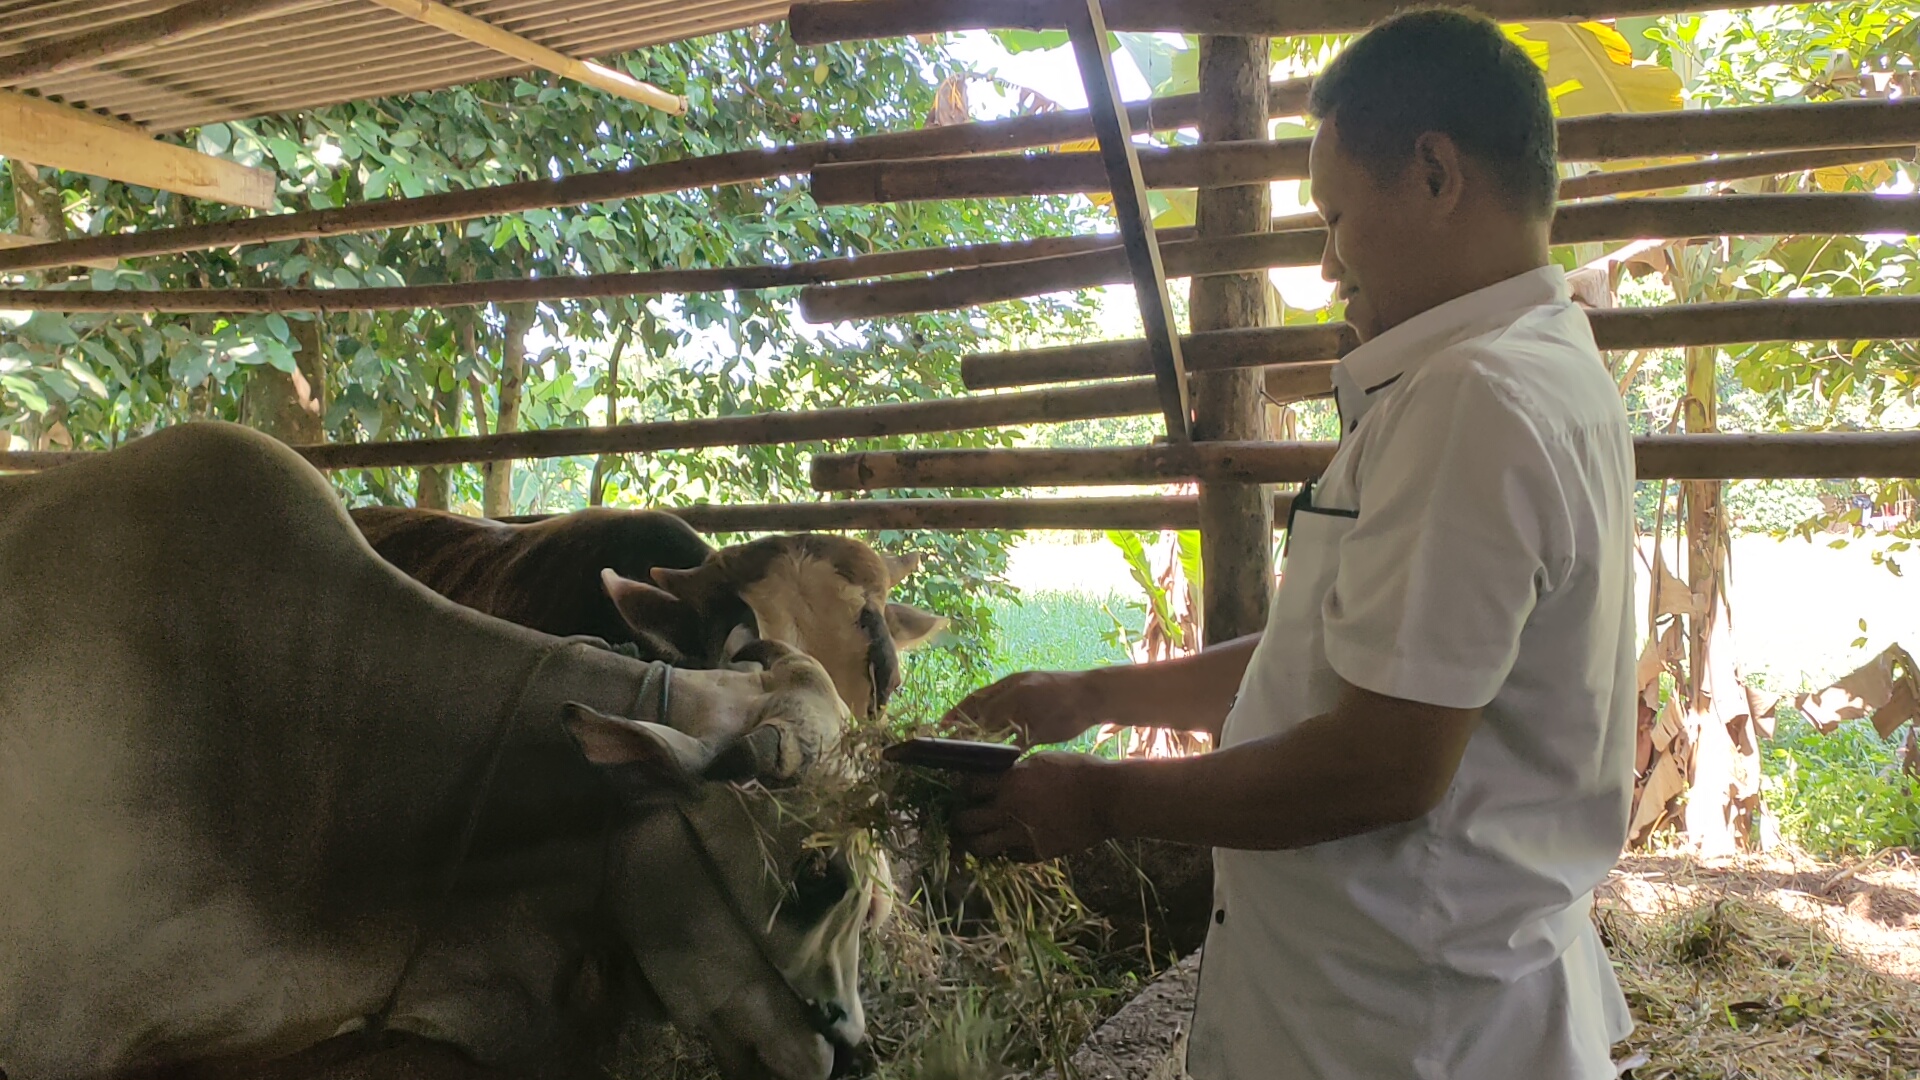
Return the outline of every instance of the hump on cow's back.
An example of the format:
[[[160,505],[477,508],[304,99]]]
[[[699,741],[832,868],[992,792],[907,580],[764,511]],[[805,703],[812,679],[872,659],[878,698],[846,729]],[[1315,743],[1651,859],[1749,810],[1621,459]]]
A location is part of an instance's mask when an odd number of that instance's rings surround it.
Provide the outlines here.
[[[84,487],[126,485],[138,504],[205,525],[232,520],[258,531],[277,525],[290,529],[322,526],[309,515],[325,518],[324,527],[345,526],[345,511],[324,477],[294,450],[267,435],[239,425],[218,421],[199,421],[166,427],[100,457],[44,474],[58,482],[70,480]],[[158,490],[167,493],[164,499],[150,498]]]

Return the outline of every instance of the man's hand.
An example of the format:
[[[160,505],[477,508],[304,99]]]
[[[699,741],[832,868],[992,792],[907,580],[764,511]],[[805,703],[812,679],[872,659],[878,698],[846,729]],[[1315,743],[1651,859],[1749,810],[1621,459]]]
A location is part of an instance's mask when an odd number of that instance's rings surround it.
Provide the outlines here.
[[[989,734],[1014,729],[1021,747],[1069,742],[1100,722],[1095,696],[1087,684],[1092,672],[1031,672],[1013,674],[968,696],[945,715],[942,725],[969,722]]]
[[[1073,853],[1110,838],[1101,774],[1115,766],[1092,755],[1056,752],[1034,755],[997,777],[980,779],[973,789],[981,803],[954,816],[953,837],[957,848],[982,858],[1005,857],[1020,861],[1041,861]]]

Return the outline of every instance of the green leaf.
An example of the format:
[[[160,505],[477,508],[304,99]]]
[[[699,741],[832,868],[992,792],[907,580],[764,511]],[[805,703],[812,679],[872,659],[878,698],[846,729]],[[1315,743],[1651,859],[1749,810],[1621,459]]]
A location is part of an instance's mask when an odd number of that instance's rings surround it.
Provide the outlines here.
[[[226,123],[211,123],[202,126],[198,131],[196,143],[200,152],[216,156],[225,154],[232,144],[233,138],[232,132]]]
[[[1059,48],[1070,44],[1070,35],[1064,30],[1031,31],[1027,30],[997,30],[988,32],[1006,51],[1012,54],[1033,51],[1041,51]]]

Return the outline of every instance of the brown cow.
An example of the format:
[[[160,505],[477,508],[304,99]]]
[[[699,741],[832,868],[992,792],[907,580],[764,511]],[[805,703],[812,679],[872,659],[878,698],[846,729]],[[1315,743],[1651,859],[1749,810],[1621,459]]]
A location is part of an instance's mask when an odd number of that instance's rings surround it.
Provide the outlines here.
[[[944,629],[948,620],[887,599],[888,591],[916,567],[918,558],[887,556],[854,539],[824,534],[780,535],[716,550],[680,518],[659,511],[591,509],[526,523],[509,523],[420,509],[373,507],[351,511],[355,522],[378,553],[415,579],[458,603],[550,634],[592,636],[635,647],[640,657],[696,668],[718,667],[745,642],[761,636],[796,647],[822,663],[848,707],[869,717],[877,713],[900,684],[899,652],[920,645]]]

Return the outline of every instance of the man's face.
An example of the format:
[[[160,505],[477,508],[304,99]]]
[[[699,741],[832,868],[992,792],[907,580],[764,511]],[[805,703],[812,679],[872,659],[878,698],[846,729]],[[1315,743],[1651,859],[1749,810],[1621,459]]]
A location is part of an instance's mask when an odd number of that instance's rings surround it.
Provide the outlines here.
[[[1328,240],[1322,263],[1323,277],[1337,286],[1337,295],[1346,301],[1346,318],[1364,342],[1418,312],[1408,309],[1421,289],[1410,289],[1413,275],[1446,273],[1444,266],[1432,264],[1427,242],[1432,226],[1424,211],[1428,209],[1412,162],[1400,175],[1384,180],[1342,150],[1334,121],[1322,122],[1311,145],[1309,164],[1313,200],[1327,222]]]

